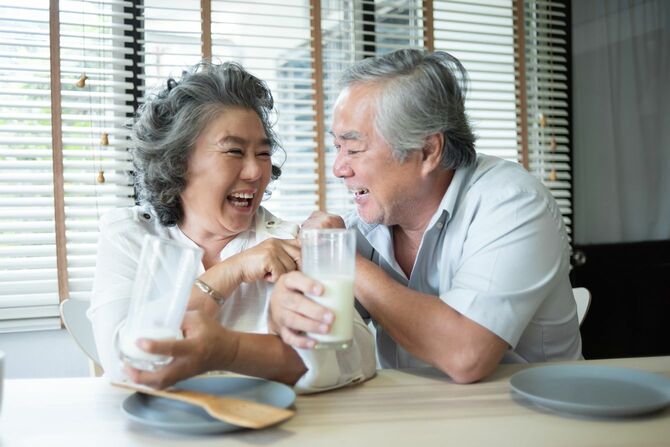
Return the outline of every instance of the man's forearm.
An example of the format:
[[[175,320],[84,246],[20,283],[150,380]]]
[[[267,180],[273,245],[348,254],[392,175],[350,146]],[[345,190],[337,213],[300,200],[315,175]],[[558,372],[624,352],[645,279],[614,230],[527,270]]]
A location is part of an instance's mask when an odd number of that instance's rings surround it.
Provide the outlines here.
[[[372,316],[397,343],[414,356],[441,369],[457,381],[466,382],[477,380],[489,374],[499,362],[507,347],[505,342],[486,329],[455,311],[438,297],[421,293],[406,287],[390,278],[383,270],[370,261],[358,256],[357,263],[356,296]]]
[[[415,356],[434,365],[431,353],[431,338],[438,336],[439,332],[444,332],[443,328],[437,332],[425,330],[425,325],[433,325],[433,321],[439,321],[442,326],[449,325],[449,313],[456,313],[435,297],[417,292],[398,283],[388,276],[383,270],[373,263],[358,256],[356,267],[356,297],[372,316],[376,322],[382,326],[394,340]],[[437,318],[436,312],[440,314],[445,313],[444,317]]]

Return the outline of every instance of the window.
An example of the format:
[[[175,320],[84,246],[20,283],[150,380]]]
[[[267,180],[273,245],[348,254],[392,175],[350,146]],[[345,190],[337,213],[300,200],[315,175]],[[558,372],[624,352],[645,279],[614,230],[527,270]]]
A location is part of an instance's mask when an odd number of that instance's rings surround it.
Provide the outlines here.
[[[126,15],[120,2],[60,1],[59,22],[50,33],[49,1],[30,2],[27,6],[16,6],[16,2],[4,2],[0,8],[0,62],[4,87],[0,92],[0,252],[0,331],[10,331],[59,327],[58,308],[59,296],[87,297],[90,291],[95,263],[98,218],[110,208],[132,204],[133,191],[128,173],[130,165],[126,144],[125,120],[133,113],[132,95],[127,94],[130,61],[126,57],[128,50],[123,44],[131,38],[124,36]],[[54,53],[50,41],[55,44],[58,54]]]
[[[550,190],[557,200],[569,233],[572,227],[572,192],[570,136],[568,89],[569,82],[567,46],[568,33],[567,16],[565,3],[555,0],[524,0],[523,5],[523,28],[525,53],[524,88],[519,96],[525,95],[525,120],[527,124],[519,127],[526,130],[525,142],[521,141],[522,150],[527,153],[527,166],[530,172],[539,177]]]
[[[109,208],[134,204],[126,128],[146,92],[164,87],[168,77],[179,77],[182,70],[209,56],[215,61],[236,60],[270,85],[277,103],[277,131],[286,153],[286,160],[278,153],[276,161],[283,164],[283,176],[271,185],[272,196],[264,205],[282,217],[300,221],[318,208],[345,215],[352,207],[351,196],[331,173],[335,155],[328,133],[339,74],[353,62],[400,48],[432,48],[449,51],[461,60],[470,74],[470,87],[466,105],[478,137],[477,150],[523,163],[546,183],[558,199],[568,225],[570,214],[570,166],[565,3],[558,0],[223,0],[75,0],[19,2],[0,0],[0,213],[0,331],[58,328],[58,302],[66,297],[89,297],[93,277],[98,220]],[[59,21],[51,27],[49,6],[57,4]]]
[[[322,11],[322,33],[324,77],[324,128],[327,132],[331,127],[332,109],[338,94],[338,77],[343,70],[356,61],[390,52],[402,48],[423,48],[424,40],[424,32],[422,2],[417,0],[364,0],[360,1],[330,2]],[[343,185],[341,180],[333,177],[332,170],[336,155],[330,136],[326,134],[322,143],[325,153],[324,184],[325,208],[330,212],[343,215],[354,209],[352,196]]]
[[[270,211],[288,219],[303,220],[318,207],[318,195],[317,170],[315,65],[313,61],[313,34],[311,30],[312,13],[309,2],[305,0],[282,0],[275,2],[264,0],[249,0],[234,2],[223,0],[213,0],[212,5],[212,54],[215,60],[237,60],[250,72],[266,82],[273,94],[278,112],[276,130],[287,155],[277,154],[274,161],[282,165],[282,177],[270,185],[272,196],[264,204]]]
[[[20,330],[31,326],[30,319],[45,317],[55,317],[57,313],[58,296],[52,164],[51,141],[52,132],[50,106],[49,19],[48,2],[44,0],[29,7],[11,7],[4,1],[0,7],[0,60],[2,83],[0,90],[0,239],[0,321],[0,330]]]
[[[435,49],[447,51],[459,59],[469,73],[468,93],[466,99],[466,110],[471,120],[477,140],[476,145],[477,151],[514,161],[518,161],[517,144],[515,78],[514,34],[512,0],[499,0],[495,1],[464,2],[460,1],[435,1],[433,5],[435,44]]]

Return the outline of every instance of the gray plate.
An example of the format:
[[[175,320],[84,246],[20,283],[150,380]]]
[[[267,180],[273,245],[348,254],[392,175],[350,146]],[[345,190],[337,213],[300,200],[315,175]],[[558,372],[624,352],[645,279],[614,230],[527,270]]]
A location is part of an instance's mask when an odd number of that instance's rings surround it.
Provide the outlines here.
[[[136,393],[123,400],[122,410],[131,420],[159,429],[185,433],[205,434],[227,432],[241,429],[241,427],[212,418],[204,410],[192,405],[168,399]],[[283,384],[260,379],[241,377],[198,377],[179,382],[174,388],[191,390],[218,395],[222,395],[255,401],[285,408],[291,406],[295,400],[295,393],[291,388]]]
[[[509,381],[512,389],[535,404],[561,412],[593,416],[632,416],[660,410],[670,404],[670,379],[651,373],[632,369],[606,366],[572,364],[574,365],[552,365],[527,369],[514,374]]]

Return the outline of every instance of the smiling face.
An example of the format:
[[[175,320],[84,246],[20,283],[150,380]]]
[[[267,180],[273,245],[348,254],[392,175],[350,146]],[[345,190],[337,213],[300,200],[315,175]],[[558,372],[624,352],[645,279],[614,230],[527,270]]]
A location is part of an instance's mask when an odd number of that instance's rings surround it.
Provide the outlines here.
[[[337,152],[337,156],[333,168],[334,175],[343,179],[346,186],[353,193],[358,214],[365,222],[392,225],[410,223],[413,217],[416,200],[420,200],[421,188],[422,154],[420,150],[411,152],[401,164],[393,155],[391,147],[377,131],[374,125],[378,87],[365,84],[354,84],[343,91],[338,98],[333,111],[333,124],[331,132]]]
[[[241,108],[228,108],[220,113],[208,123],[200,134],[188,162],[187,185],[181,195],[184,217],[183,227],[224,238],[232,237],[249,228],[271,177],[272,168],[270,143],[259,117],[253,110]]]

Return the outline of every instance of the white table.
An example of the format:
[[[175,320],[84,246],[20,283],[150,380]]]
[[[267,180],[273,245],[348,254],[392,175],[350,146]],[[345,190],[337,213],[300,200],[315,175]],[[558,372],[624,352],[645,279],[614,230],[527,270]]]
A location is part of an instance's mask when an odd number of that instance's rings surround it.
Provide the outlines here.
[[[298,413],[293,419],[276,428],[206,436],[182,435],[150,429],[126,419],[118,407],[129,392],[110,386],[104,379],[94,378],[7,380],[0,422],[0,447],[29,446],[88,446],[92,447],[175,446],[332,446],[343,447],[363,445],[404,446],[420,447],[436,445],[475,446],[670,446],[670,409],[645,417],[626,419],[590,419],[560,416],[519,403],[510,395],[508,381],[510,375],[528,365],[503,365],[485,382],[468,385],[455,385],[439,374],[414,371],[382,370],[374,379],[356,387],[310,396],[299,396],[296,403]],[[670,377],[670,357],[593,361],[589,363],[631,367],[659,373]]]

